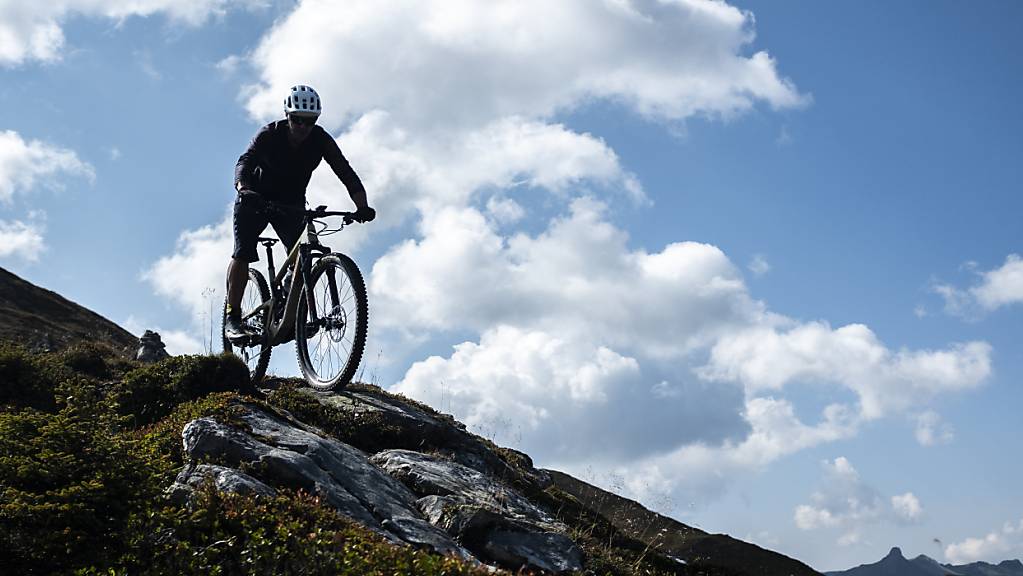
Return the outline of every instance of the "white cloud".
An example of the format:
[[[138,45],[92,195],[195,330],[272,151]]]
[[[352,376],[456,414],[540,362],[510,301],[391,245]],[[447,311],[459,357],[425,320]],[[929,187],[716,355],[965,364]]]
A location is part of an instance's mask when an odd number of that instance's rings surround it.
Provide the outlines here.
[[[167,329],[157,325],[150,324],[143,320],[134,316],[130,316],[121,324],[131,333],[141,335],[147,330],[158,333],[165,346],[165,350],[171,355],[200,354],[219,351],[219,336],[215,344],[211,345],[210,337],[206,335],[200,339],[188,331]]]
[[[990,345],[981,341],[958,344],[944,350],[892,351],[883,345],[869,328],[858,323],[833,329],[824,321],[799,324],[790,323],[782,328],[755,326],[728,334],[713,346],[710,361],[702,373],[709,378],[742,381],[750,391],[776,390],[791,382],[830,382],[842,385],[858,395],[862,416],[872,419],[906,409],[938,394],[977,387],[991,374]]]
[[[158,259],[152,266],[142,272],[142,278],[152,286],[156,294],[180,305],[189,311],[194,325],[201,327],[200,319],[209,315],[210,301],[214,302],[214,314],[222,307],[227,266],[233,249],[232,220],[230,215],[218,224],[182,233],[178,239],[175,253]]]
[[[95,177],[95,171],[91,165],[79,159],[75,151],[51,145],[37,140],[26,141],[15,131],[7,130],[0,133],[0,203],[10,203],[17,194],[29,193],[41,185],[46,188],[57,189],[62,187],[62,177],[68,176],[84,178],[91,182]]]
[[[716,442],[745,430],[736,408],[741,401],[738,391],[724,387],[709,390],[696,381],[678,384],[678,393],[668,396],[652,393],[638,361],[611,348],[538,330],[527,330],[501,325],[484,333],[479,343],[466,342],[456,345],[449,359],[436,356],[414,363],[403,379],[390,390],[425,400],[444,411],[450,411],[475,430],[500,435],[493,440],[528,447],[531,456],[541,461],[555,461],[569,465],[582,465],[660,452],[678,445],[679,437]]]
[[[762,276],[771,270],[770,265],[762,255],[755,255],[754,257],[747,267],[755,276]]]
[[[911,491],[904,494],[891,497],[891,505],[896,517],[907,522],[916,522],[921,518],[923,511],[922,507],[917,497]]]
[[[947,545],[944,551],[946,560],[951,563],[960,564],[978,561],[997,563],[1010,556],[1023,554],[1023,520],[1016,524],[1006,523],[1001,530],[995,530],[982,537],[970,537],[960,542]]]
[[[823,465],[826,473],[824,487],[810,496],[812,504],[799,505],[795,511],[794,517],[797,527],[803,530],[815,530],[821,528],[844,527],[855,527],[862,523],[875,522],[881,518],[885,510],[883,500],[875,489],[864,483],[855,469],[845,457],[839,457],[832,461],[825,461]]]
[[[43,225],[37,222],[26,222],[19,220],[10,221],[0,220],[0,258],[16,257],[22,260],[32,262],[38,261],[41,254],[46,248],[43,235],[44,231]]]
[[[1023,259],[1017,254],[1009,254],[1001,267],[987,271],[977,271],[977,264],[971,262],[966,268],[974,272],[978,278],[978,282],[964,290],[948,284],[935,284],[931,289],[945,300],[945,313],[970,319],[975,319],[984,313],[989,313],[1003,307],[1023,302]]]
[[[774,60],[764,52],[743,56],[753,38],[753,16],[721,2],[690,0],[669,3],[640,0],[629,2],[595,2],[572,0],[551,3],[539,0],[482,2],[445,0],[378,2],[363,0],[339,4],[305,0],[265,37],[251,57],[263,77],[249,102],[249,110],[260,119],[279,114],[284,89],[300,81],[316,86],[323,96],[328,125],[381,108],[394,116],[398,125],[416,132],[434,128],[461,130],[478,128],[505,117],[545,118],[594,98],[613,100],[651,117],[679,119],[698,114],[730,116],[748,109],[758,100],[776,107],[800,106],[808,100],[787,80],[778,75]]]
[[[100,17],[121,21],[133,16],[148,16],[162,12],[174,21],[190,25],[199,25],[212,16],[223,15],[233,5],[253,6],[265,4],[265,0],[52,0],[45,2],[22,2],[15,0],[0,3],[0,65],[17,65],[29,60],[48,61],[59,60],[66,39],[61,25],[72,16]]]
[[[827,407],[822,413],[818,422],[808,426],[796,416],[793,405],[788,400],[775,398],[748,398],[741,404],[708,403],[701,395],[690,392],[686,396],[685,404],[698,406],[706,418],[711,411],[718,411],[723,416],[726,410],[738,408],[747,426],[743,433],[719,442],[708,442],[698,438],[680,437],[676,449],[619,465],[617,472],[626,478],[624,493],[643,502],[657,495],[657,491],[651,492],[649,487],[654,486],[659,491],[672,491],[682,501],[702,504],[727,490],[732,479],[766,467],[784,456],[818,445],[853,436],[858,432],[859,420],[844,406],[836,404]],[[578,469],[559,463],[556,467],[570,471]]]
[[[999,268],[981,273],[982,281],[980,285],[971,288],[970,292],[985,310],[994,310],[1003,306],[1023,302],[1023,260],[1018,254],[1010,254],[1003,265]]]
[[[633,350],[655,358],[679,358],[715,340],[722,333],[737,326],[770,321],[761,304],[750,299],[739,273],[717,247],[690,242],[671,244],[659,253],[628,250],[626,233],[606,221],[606,205],[589,197],[572,201],[567,215],[553,219],[546,231],[534,237],[519,233],[509,237],[501,236],[476,208],[441,209],[422,224],[423,240],[402,242],[374,264],[370,285],[371,297],[379,304],[378,325],[414,330],[472,329],[481,333],[494,324],[507,323],[529,329],[540,329],[589,342],[596,335],[611,348]]]
[[[340,146],[364,182],[382,219],[375,226],[395,224],[418,210],[419,215],[430,218],[433,212],[446,207],[463,207],[487,191],[504,191],[502,198],[512,200],[532,188],[540,188],[560,198],[567,198],[580,186],[595,186],[609,190],[622,190],[622,196],[641,203],[646,199],[636,177],[622,168],[616,153],[601,140],[591,135],[575,133],[558,124],[548,124],[517,117],[499,119],[473,130],[438,137],[406,130],[388,113],[377,111],[363,116],[338,138]],[[311,186],[310,195],[321,189],[336,197],[340,185],[330,170],[320,169]]]
[[[806,531],[828,529],[842,530],[837,542],[840,546],[850,546],[860,541],[863,528],[868,525],[887,521],[910,523],[919,521],[923,514],[923,508],[918,499],[912,492],[891,496],[888,506],[878,491],[862,480],[858,472],[846,458],[840,456],[834,460],[823,462],[825,473],[821,489],[810,495],[811,504],[803,504],[796,507],[793,518],[797,527]]]
[[[919,444],[923,446],[932,446],[951,442],[954,438],[954,431],[951,426],[943,422],[940,415],[933,411],[926,411],[916,416],[916,423],[915,436]]]
[[[688,498],[721,490],[729,478],[769,464],[793,452],[854,435],[864,421],[917,408],[931,397],[980,385],[990,372],[990,347],[982,342],[957,345],[938,351],[889,350],[862,324],[835,329],[822,322],[800,323],[769,312],[764,304],[753,300],[735,266],[717,247],[689,242],[672,244],[657,253],[629,249],[627,235],[607,221],[606,205],[586,197],[570,203],[569,214],[551,220],[546,230],[534,236],[519,233],[504,235],[478,209],[443,209],[421,226],[422,239],[402,242],[376,261],[369,284],[377,328],[429,338],[455,330],[481,333],[480,342],[463,342],[448,359],[437,356],[413,366],[395,389],[477,422],[498,413],[497,406],[518,404],[511,421],[529,423],[515,438],[515,444],[543,462],[578,471],[585,458],[599,458],[598,451],[618,452],[627,460],[626,487],[634,495],[643,495],[641,483],[660,478]],[[591,358],[602,348],[635,362],[639,372],[611,374],[596,384],[603,397],[618,398],[628,390],[628,412],[609,416],[567,393],[567,375],[536,388],[534,371],[508,359],[523,353],[517,340],[525,334],[541,335]],[[791,402],[782,396],[788,384],[805,381],[857,394],[859,408],[834,402],[810,425],[799,419]],[[679,410],[696,405],[703,422],[717,423],[712,434],[678,424],[694,417]],[[613,443],[596,434],[572,434],[565,429],[589,429],[594,423],[617,431]],[[572,443],[575,453],[557,448],[562,441]],[[494,378],[487,370],[498,370],[503,378]],[[574,371],[584,365],[578,361],[569,364]],[[485,370],[469,369],[477,361]],[[500,339],[492,330],[501,325]]]

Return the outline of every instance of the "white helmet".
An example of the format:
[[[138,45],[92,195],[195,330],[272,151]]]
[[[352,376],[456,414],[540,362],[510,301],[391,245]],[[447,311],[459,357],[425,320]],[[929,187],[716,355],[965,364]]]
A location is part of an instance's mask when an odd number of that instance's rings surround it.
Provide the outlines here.
[[[285,100],[284,107],[286,115],[294,114],[298,116],[315,117],[319,116],[321,112],[321,107],[320,98],[316,91],[311,87],[302,85],[292,87],[288,96]]]

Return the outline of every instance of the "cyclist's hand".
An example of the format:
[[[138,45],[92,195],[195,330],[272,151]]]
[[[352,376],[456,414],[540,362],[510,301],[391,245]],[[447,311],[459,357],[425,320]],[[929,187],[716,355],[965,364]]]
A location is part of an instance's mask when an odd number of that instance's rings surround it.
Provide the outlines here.
[[[376,215],[376,211],[372,208],[368,206],[359,207],[353,216],[353,219],[361,223],[365,223],[374,220]]]

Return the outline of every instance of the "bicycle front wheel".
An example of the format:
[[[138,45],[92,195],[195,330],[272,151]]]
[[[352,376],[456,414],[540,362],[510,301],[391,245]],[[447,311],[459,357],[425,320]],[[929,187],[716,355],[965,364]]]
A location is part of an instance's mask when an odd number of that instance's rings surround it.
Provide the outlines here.
[[[342,254],[335,253],[320,258],[312,270],[310,286],[304,287],[298,307],[296,319],[296,345],[298,361],[304,376],[311,387],[320,390],[342,389],[349,383],[355,374],[364,351],[368,322],[368,302],[364,280],[354,261]]]
[[[261,273],[257,270],[249,269],[241,306],[241,314],[250,332],[255,335],[249,342],[233,344],[227,337],[223,327],[226,323],[227,311],[227,305],[226,298],[222,318],[222,339],[224,351],[236,355],[244,361],[249,369],[251,382],[258,383],[265,375],[272,349],[267,340],[263,335],[265,327],[265,315],[269,312],[265,309],[258,313],[252,314],[254,310],[270,299],[271,295],[266,281]]]

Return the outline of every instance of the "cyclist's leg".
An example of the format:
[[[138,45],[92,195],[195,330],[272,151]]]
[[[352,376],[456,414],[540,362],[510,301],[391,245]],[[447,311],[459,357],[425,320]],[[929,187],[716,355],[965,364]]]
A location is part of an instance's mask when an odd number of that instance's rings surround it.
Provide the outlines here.
[[[241,301],[247,281],[249,263],[258,261],[257,238],[267,226],[268,221],[263,207],[264,202],[255,192],[239,193],[234,205],[233,219],[234,249],[227,273],[227,302],[229,311],[236,312],[240,310]]]

